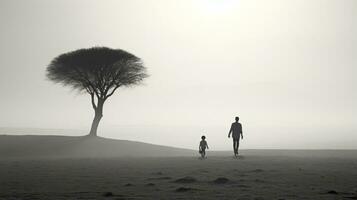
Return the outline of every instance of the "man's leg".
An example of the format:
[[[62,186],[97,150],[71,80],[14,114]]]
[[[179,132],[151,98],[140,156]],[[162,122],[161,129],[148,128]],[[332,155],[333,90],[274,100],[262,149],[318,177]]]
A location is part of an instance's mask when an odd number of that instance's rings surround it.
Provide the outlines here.
[[[233,147],[234,153],[236,156],[236,141],[234,137],[233,139]]]
[[[236,142],[233,137],[233,151],[235,155],[236,153]]]
[[[239,139],[240,138],[236,139],[236,154],[238,154],[239,144]]]

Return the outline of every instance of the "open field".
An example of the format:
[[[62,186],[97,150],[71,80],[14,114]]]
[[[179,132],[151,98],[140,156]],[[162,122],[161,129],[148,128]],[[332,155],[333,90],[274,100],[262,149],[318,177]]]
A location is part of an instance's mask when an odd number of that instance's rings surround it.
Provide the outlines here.
[[[0,160],[0,199],[357,199],[357,151],[299,151],[265,150],[246,151],[242,150],[240,159],[233,158],[230,152],[208,153],[209,158],[202,160],[194,155],[190,157],[148,157],[86,158],[36,158],[32,159],[18,158],[8,158]]]

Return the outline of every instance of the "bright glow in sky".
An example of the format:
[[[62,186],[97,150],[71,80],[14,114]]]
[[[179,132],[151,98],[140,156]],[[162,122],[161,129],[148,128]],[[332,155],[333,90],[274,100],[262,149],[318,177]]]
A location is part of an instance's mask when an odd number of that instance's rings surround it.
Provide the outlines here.
[[[88,48],[96,45],[124,49],[142,58],[151,76],[143,86],[119,90],[105,105],[103,118],[98,131],[101,136],[142,141],[160,144],[191,148],[196,148],[201,135],[205,134],[212,150],[231,149],[231,142],[227,137],[229,127],[235,116],[240,116],[245,134],[242,148],[357,148],[356,122],[357,103],[357,55],[357,0],[252,0],[240,1],[196,0],[123,0],[119,1],[81,0],[76,1],[68,0],[55,1],[37,0],[28,1],[14,0],[1,0],[0,5],[0,24],[1,28],[0,47],[0,90],[1,94],[0,115],[0,127],[25,127],[71,129],[89,130],[93,115],[89,96],[76,93],[46,80],[45,75],[46,65],[59,54],[81,48]]]
[[[210,14],[226,14],[235,10],[237,5],[239,4],[239,1],[237,0],[201,0],[197,1],[192,1],[198,5],[195,6],[200,7],[205,10]]]

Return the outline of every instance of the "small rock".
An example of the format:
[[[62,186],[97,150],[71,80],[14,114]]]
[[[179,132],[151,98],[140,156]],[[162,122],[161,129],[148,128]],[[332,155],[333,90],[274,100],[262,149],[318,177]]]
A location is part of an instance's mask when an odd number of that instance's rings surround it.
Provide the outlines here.
[[[238,187],[243,188],[250,188],[250,186],[241,184],[239,185],[238,186]]]
[[[183,187],[179,187],[181,188],[178,188],[174,191],[179,192],[186,192],[196,190],[192,188]]]
[[[224,177],[220,177],[216,179],[213,181],[215,184],[225,184],[229,182],[229,179],[228,179]]]
[[[338,193],[338,192],[334,190],[330,190],[326,193],[328,194],[332,194],[337,195]]]
[[[103,195],[103,196],[108,197],[114,196],[113,195],[113,193],[111,192],[105,192]]]
[[[346,196],[343,198],[350,199],[357,199],[357,196]]]

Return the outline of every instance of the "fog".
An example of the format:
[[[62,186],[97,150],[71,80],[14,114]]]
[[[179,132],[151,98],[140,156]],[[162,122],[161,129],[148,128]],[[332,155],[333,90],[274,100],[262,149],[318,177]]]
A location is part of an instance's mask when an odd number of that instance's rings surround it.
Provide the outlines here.
[[[240,116],[245,139],[241,143],[241,148],[306,148],[310,149],[357,148],[357,126],[355,122],[357,109],[357,81],[356,77],[357,51],[357,2],[353,0],[318,0],[312,1],[274,0],[268,1],[198,0],[194,1],[184,0],[131,0],[113,1],[87,0],[39,1],[1,0],[0,5],[0,25],[1,29],[0,44],[0,121],[1,133],[24,134],[47,134],[36,129],[47,129],[49,134],[79,135],[88,133],[94,115],[89,94],[81,94],[66,87],[54,84],[45,78],[45,69],[52,59],[60,54],[82,48],[101,46],[124,49],[142,58],[150,76],[141,86],[119,89],[104,106],[104,116],[99,126],[98,135],[105,137],[132,140],[186,148],[197,148],[201,135],[206,135],[208,143],[213,150],[231,150],[231,141],[227,137],[229,128],[235,116]],[[49,129],[64,130],[55,133]],[[17,131],[35,127],[30,131]]]

